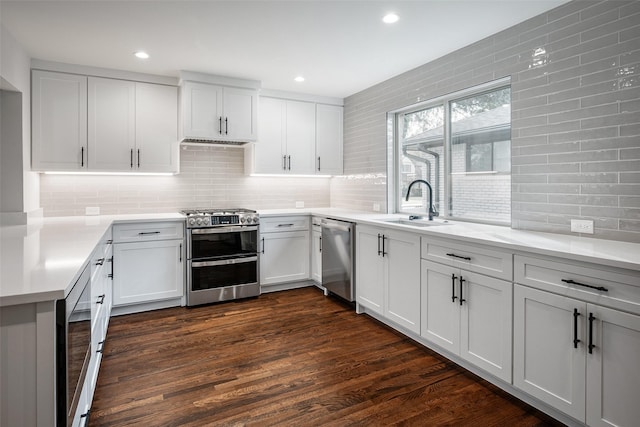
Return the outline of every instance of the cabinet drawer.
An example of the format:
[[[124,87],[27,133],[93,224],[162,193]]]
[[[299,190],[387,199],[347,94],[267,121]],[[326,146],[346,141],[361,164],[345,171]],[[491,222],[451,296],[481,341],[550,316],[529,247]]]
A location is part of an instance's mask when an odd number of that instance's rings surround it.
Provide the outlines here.
[[[423,236],[421,239],[421,258],[434,261],[471,271],[511,281],[513,272],[512,254],[506,252],[498,251],[489,247],[469,245],[456,242]]]
[[[309,230],[309,216],[292,216],[288,217],[276,217],[260,218],[260,229],[261,233],[292,231]]]
[[[134,223],[128,224],[116,224],[113,228],[113,239],[115,243],[132,242],[160,240],[175,239],[182,239],[184,234],[184,222],[179,221],[173,222]]]
[[[635,313],[640,313],[640,274],[629,270],[610,269],[602,266],[573,263],[559,262],[553,260],[516,255],[514,261],[514,270],[515,282],[570,297]]]

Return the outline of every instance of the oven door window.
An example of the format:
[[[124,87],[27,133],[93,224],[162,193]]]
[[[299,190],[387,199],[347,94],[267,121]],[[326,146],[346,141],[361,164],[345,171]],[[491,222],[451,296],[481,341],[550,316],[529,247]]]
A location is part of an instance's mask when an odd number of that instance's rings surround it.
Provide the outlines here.
[[[197,259],[225,257],[241,255],[252,255],[256,254],[258,250],[257,246],[258,236],[258,231],[254,229],[246,231],[210,232],[193,233],[191,236],[191,259]]]
[[[253,257],[236,259],[227,261],[219,261],[191,262],[190,273],[191,271],[191,291],[199,291],[237,285],[250,284],[258,283],[257,257]]]

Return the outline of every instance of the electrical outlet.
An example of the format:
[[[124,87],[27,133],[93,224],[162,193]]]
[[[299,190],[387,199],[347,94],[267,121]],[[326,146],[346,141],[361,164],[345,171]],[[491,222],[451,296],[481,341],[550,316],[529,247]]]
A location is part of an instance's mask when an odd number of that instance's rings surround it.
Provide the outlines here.
[[[378,212],[380,211],[380,204],[378,203],[373,203],[373,211]]]
[[[100,207],[86,207],[85,210],[85,214],[88,215],[100,215]]]
[[[571,219],[571,232],[583,233],[588,234],[594,234],[594,220],[579,220]]]
[[[296,201],[295,203],[295,207],[298,208],[304,208],[304,201]]]

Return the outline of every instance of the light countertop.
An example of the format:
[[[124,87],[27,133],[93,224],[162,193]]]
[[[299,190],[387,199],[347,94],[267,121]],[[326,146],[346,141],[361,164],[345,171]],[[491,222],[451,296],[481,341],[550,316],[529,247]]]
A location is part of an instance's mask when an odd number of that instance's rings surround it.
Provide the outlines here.
[[[0,307],[65,298],[89,261],[93,250],[112,224],[130,222],[181,221],[185,218],[179,213],[164,214],[148,214],[46,218],[34,224],[0,227]],[[306,209],[259,210],[261,217],[301,215],[313,215],[417,233],[427,236],[448,238],[468,243],[485,244],[515,252],[524,252],[633,270],[640,276],[640,244],[613,241],[565,235],[517,230],[505,227],[450,221],[444,225],[422,227],[389,223],[384,220],[402,217],[406,219],[407,215],[388,215],[381,213],[370,213],[332,208],[314,208]],[[443,224],[442,220],[436,218],[435,223]]]

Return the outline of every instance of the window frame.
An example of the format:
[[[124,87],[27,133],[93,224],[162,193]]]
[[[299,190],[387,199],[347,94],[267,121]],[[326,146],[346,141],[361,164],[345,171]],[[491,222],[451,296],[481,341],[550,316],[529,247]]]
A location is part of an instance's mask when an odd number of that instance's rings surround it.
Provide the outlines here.
[[[400,117],[407,114],[434,107],[443,106],[444,113],[443,170],[443,203],[437,208],[441,218],[459,221],[474,222],[506,226],[510,226],[511,222],[483,220],[450,216],[452,187],[451,170],[451,149],[452,145],[451,128],[451,103],[457,101],[506,88],[511,89],[511,77],[506,77],[479,85],[400,108],[387,113],[387,213],[410,214],[416,213],[401,210],[403,196],[398,186],[401,181],[402,168],[400,167],[402,156],[401,134],[402,130]],[[478,172],[466,172],[470,174],[493,174],[493,171],[480,171]],[[492,157],[491,161],[493,166],[495,160],[493,157],[495,140],[491,144]],[[495,174],[506,174],[506,171],[499,171]]]

